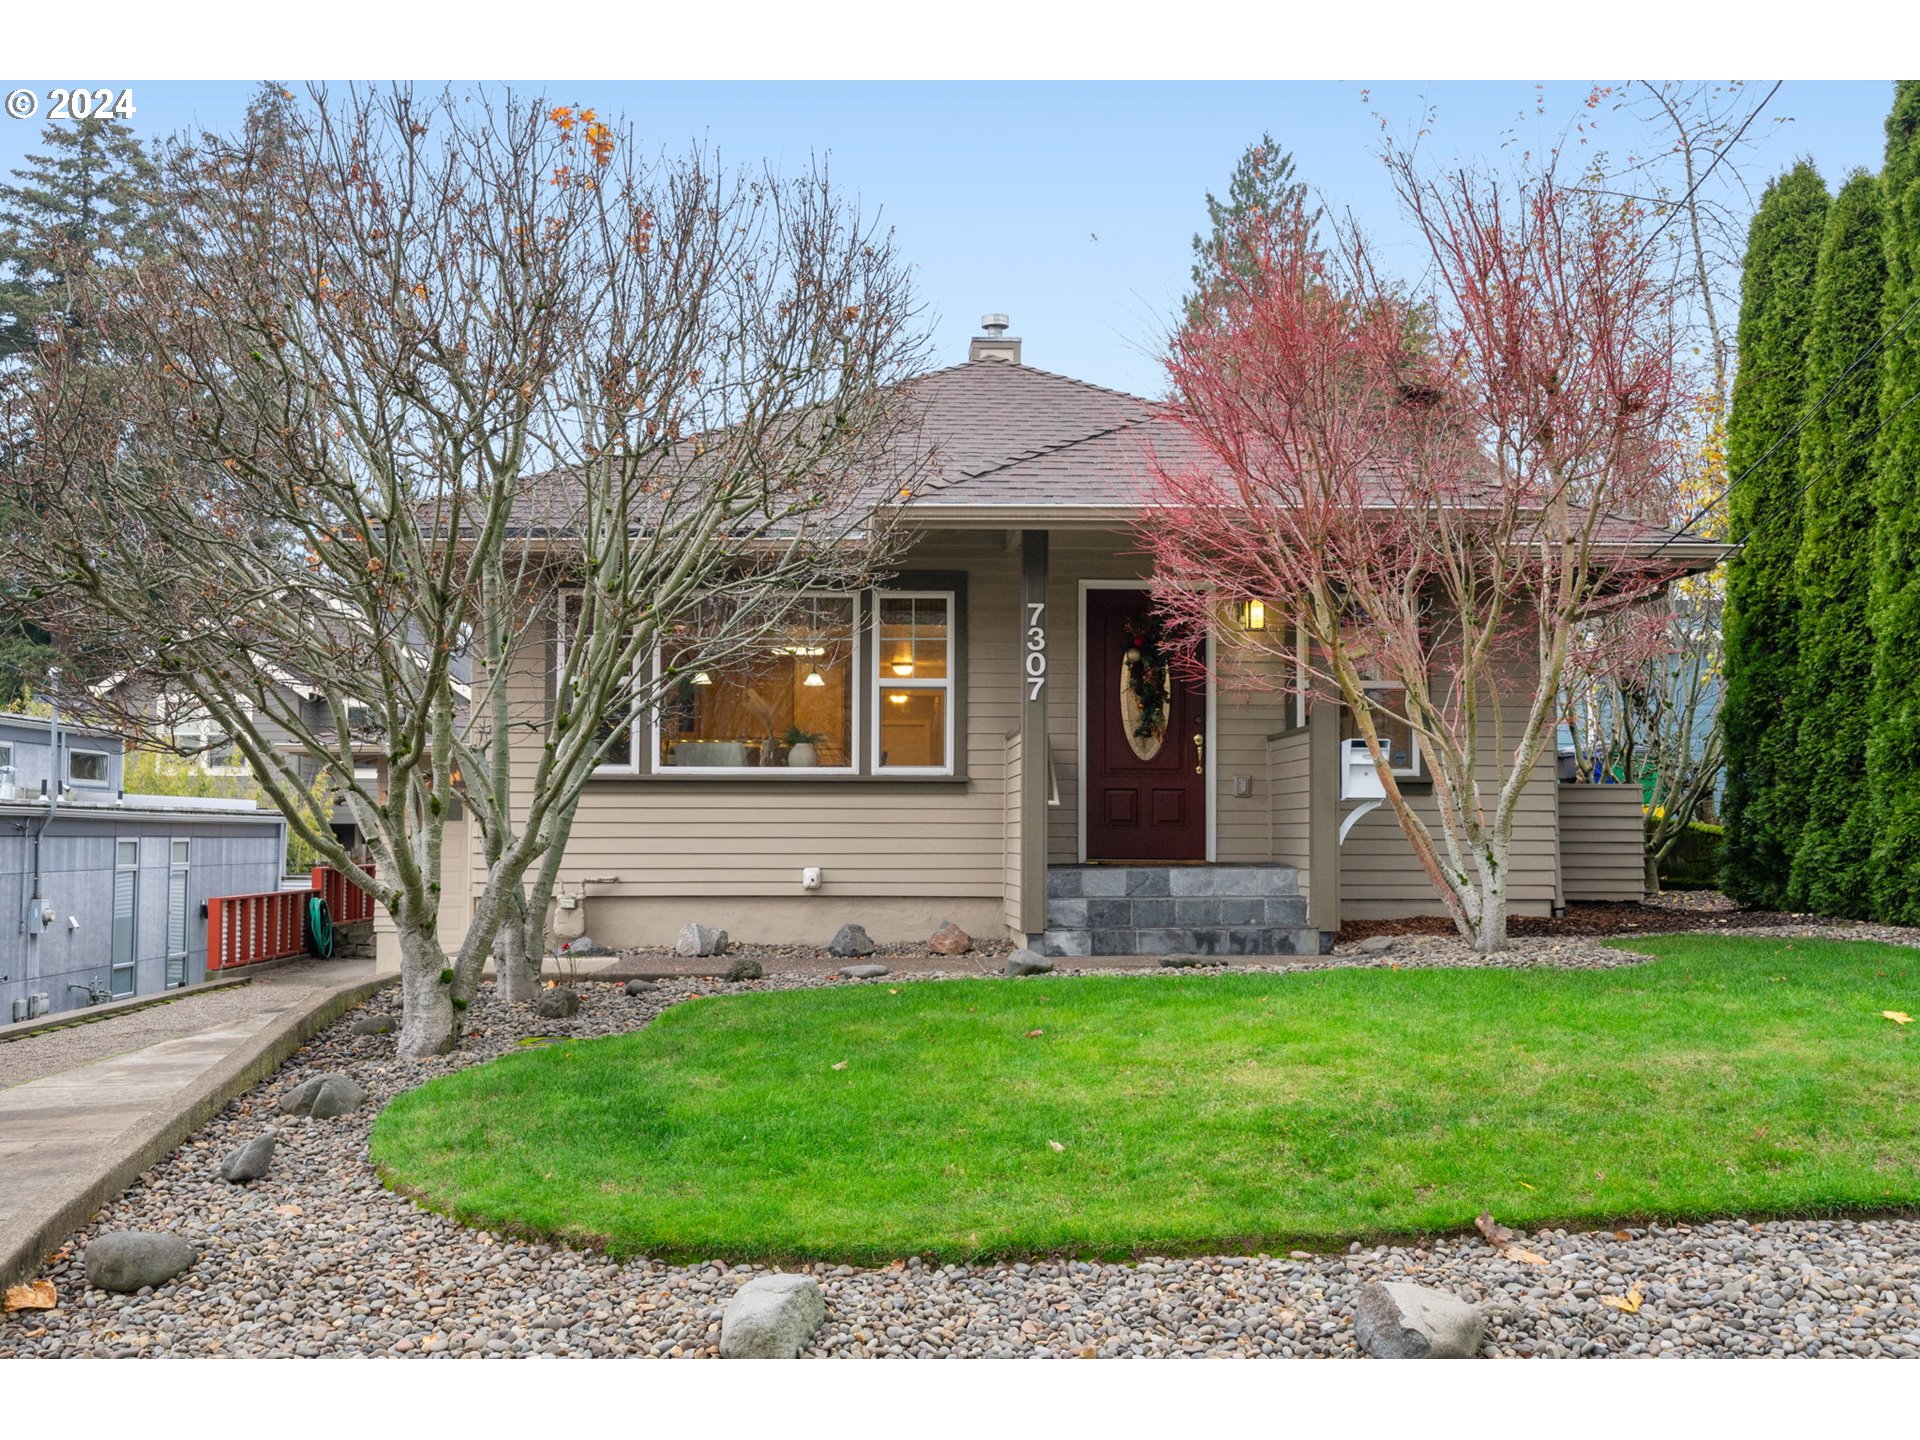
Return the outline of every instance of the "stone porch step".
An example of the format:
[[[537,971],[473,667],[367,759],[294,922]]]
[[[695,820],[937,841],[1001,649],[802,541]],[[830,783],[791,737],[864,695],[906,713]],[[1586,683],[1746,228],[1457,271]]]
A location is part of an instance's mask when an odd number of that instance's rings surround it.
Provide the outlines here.
[[[1049,867],[1045,952],[1056,957],[1189,954],[1215,956],[1318,954],[1321,938],[1307,927],[1305,898],[1300,895],[1297,870],[1286,865],[1214,865],[1198,866],[1104,865]]]

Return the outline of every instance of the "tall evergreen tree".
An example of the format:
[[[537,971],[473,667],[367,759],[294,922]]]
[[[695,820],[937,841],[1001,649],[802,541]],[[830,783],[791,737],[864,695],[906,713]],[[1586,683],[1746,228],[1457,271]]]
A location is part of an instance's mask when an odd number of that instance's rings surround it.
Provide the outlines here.
[[[1207,233],[1193,235],[1192,289],[1185,304],[1189,324],[1196,320],[1218,296],[1224,269],[1243,279],[1251,279],[1258,271],[1249,229],[1250,220],[1283,221],[1297,211],[1308,211],[1308,187],[1295,179],[1293,155],[1279,147],[1270,134],[1263,133],[1259,141],[1247,147],[1234,167],[1224,201],[1209,191],[1205,198],[1209,224]]]
[[[17,184],[0,186],[0,357],[32,349],[44,326],[74,324],[66,272],[70,264],[134,260],[147,252],[157,179],[155,167],[130,128],[117,120],[91,118],[68,125],[50,125],[41,136],[48,153],[28,155],[28,168],[13,171]]]
[[[1880,356],[1879,432],[1874,455],[1876,517],[1872,543],[1873,569],[1870,615],[1875,645],[1869,776],[1873,818],[1872,889],[1875,917],[1891,923],[1920,923],[1920,398],[1920,237],[1920,81],[1899,81],[1887,126],[1883,234],[1888,275],[1881,315],[1883,329],[1893,330]]]
[[[27,167],[13,172],[16,184],[0,185],[0,363],[33,350],[43,335],[75,329],[84,322],[75,311],[70,283],[73,265],[135,262],[149,250],[158,172],[128,125],[110,119],[90,118],[69,124],[51,125],[41,134],[45,153],[29,155]],[[47,632],[21,617],[19,600],[8,592],[15,577],[0,576],[0,704],[12,703],[24,687],[36,686],[59,657]],[[0,526],[9,525],[4,495],[0,495]]]
[[[1867,617],[1871,562],[1862,538],[1873,531],[1872,455],[1879,400],[1877,366],[1856,363],[1879,333],[1886,274],[1879,180],[1857,171],[1841,186],[1828,213],[1818,261],[1812,329],[1806,349],[1806,394],[1815,398],[1834,391],[1822,410],[1809,416],[1799,443],[1802,537],[1794,575],[1800,605],[1798,683],[1794,703],[1798,726],[1795,784],[1805,815],[1791,864],[1786,900],[1793,909],[1860,918],[1870,915],[1869,861],[1873,828],[1865,798],[1873,648]]]
[[[1783,904],[1803,807],[1793,784],[1799,725],[1793,707],[1797,685],[1797,599],[1794,569],[1800,540],[1798,446],[1786,437],[1803,410],[1805,347],[1811,327],[1815,272],[1830,197],[1814,166],[1803,161],[1768,185],[1749,230],[1738,335],[1739,364],[1728,425],[1728,462],[1736,483],[1728,503],[1730,534],[1747,542],[1728,568],[1724,624],[1727,671],[1723,715],[1727,762],[1722,882],[1728,893],[1745,902],[1773,907]]]

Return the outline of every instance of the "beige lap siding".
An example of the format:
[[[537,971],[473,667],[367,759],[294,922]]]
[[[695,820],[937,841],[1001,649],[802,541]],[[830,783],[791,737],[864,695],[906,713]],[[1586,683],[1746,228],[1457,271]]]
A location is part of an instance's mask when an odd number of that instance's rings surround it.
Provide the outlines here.
[[[1563,881],[1567,901],[1641,901],[1645,895],[1643,794],[1639,786],[1564,784],[1557,787]]]
[[[1311,798],[1310,785],[1311,731],[1303,727],[1281,734],[1266,742],[1267,784],[1272,800],[1269,820],[1273,861],[1293,865],[1299,871],[1302,894],[1310,894],[1311,874]]]
[[[964,571],[968,578],[966,653],[957,683],[966,688],[965,783],[912,781],[599,779],[588,784],[568,846],[561,880],[570,887],[584,877],[619,876],[617,883],[592,888],[588,922],[595,939],[609,944],[656,943],[691,918],[726,926],[742,940],[771,942],[827,938],[842,920],[863,922],[878,941],[918,940],[947,915],[979,935],[997,940],[1004,931],[1007,823],[1005,794],[1006,736],[1019,722],[1018,649],[1019,556],[1008,551],[1004,532],[944,535],[920,544],[895,567],[904,571]],[[549,638],[544,628],[516,660],[513,689],[515,719],[545,723]],[[862,688],[859,745],[870,746],[872,695]],[[516,776],[530,781],[536,753],[526,742],[516,748]],[[801,889],[802,869],[820,866],[824,883],[817,893]]]
[[[1357,823],[1341,849],[1341,915],[1343,920],[1444,913],[1438,891],[1417,860],[1391,809],[1384,804]],[[1509,913],[1547,916],[1559,902],[1558,795],[1553,750],[1548,746],[1520,798],[1510,853]],[[1506,770],[1506,759],[1526,713],[1522,703],[1507,706],[1507,722],[1498,753],[1492,734],[1482,734],[1480,780],[1490,806]],[[1430,794],[1408,796],[1412,809],[1428,824],[1444,854],[1444,840],[1439,831],[1438,810]],[[1523,700],[1531,682],[1516,674],[1510,693]]]
[[[1023,889],[1021,794],[1023,775],[1023,741],[1017,730],[1006,737],[1002,811],[1003,833],[1003,920],[1007,934],[1015,939],[1024,940],[1025,930],[1022,919]]]

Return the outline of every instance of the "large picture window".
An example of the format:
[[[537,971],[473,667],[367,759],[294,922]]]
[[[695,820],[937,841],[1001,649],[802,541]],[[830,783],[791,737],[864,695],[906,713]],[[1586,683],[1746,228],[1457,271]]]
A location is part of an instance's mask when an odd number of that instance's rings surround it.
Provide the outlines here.
[[[882,592],[875,596],[875,656],[873,765],[877,772],[951,773],[953,766],[953,595],[949,592]]]
[[[666,642],[660,652],[661,673],[668,678],[657,711],[655,764],[663,774],[693,771],[790,773],[853,770],[856,726],[854,678],[858,663],[857,603],[855,596],[821,594],[798,597],[782,625],[747,652],[719,664],[703,664],[698,641]]]

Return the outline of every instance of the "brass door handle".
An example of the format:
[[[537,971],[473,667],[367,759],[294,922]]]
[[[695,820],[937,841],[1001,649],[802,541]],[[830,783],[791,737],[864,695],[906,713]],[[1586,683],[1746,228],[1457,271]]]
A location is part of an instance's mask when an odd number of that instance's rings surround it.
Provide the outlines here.
[[[1196,750],[1196,763],[1195,768],[1196,774],[1204,774],[1204,733],[1195,733],[1192,740]]]

